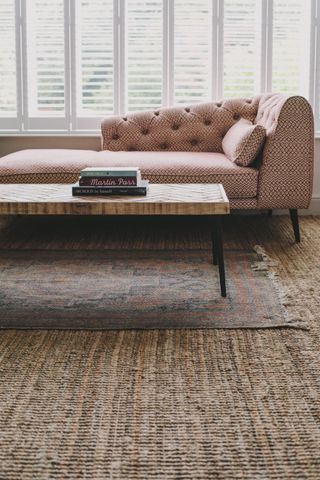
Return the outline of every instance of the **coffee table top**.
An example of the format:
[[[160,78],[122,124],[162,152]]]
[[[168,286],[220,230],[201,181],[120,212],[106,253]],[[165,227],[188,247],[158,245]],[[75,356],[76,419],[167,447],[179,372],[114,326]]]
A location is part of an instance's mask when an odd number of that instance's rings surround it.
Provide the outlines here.
[[[221,184],[151,184],[147,196],[72,196],[71,185],[65,184],[0,184],[0,214],[12,215],[16,214],[33,215],[224,215],[230,212],[229,201]]]

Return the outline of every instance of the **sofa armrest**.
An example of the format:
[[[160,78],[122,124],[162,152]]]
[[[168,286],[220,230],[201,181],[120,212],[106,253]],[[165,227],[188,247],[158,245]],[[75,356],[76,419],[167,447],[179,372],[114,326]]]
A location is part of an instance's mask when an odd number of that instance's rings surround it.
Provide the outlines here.
[[[284,95],[273,94],[261,96],[256,119],[256,123],[263,125],[267,130],[267,140],[262,155],[262,161],[259,172],[258,203],[258,208],[308,208],[311,199],[313,179],[314,141],[314,126],[312,109],[308,102],[301,96],[288,97]]]

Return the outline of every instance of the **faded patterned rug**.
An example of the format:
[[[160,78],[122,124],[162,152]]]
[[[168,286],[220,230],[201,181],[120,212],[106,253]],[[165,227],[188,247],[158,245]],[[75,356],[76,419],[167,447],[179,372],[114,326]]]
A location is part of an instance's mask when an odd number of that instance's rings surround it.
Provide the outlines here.
[[[90,224],[76,245],[69,236],[65,218],[58,223],[46,223],[49,230],[45,230],[46,240],[43,235],[43,223],[38,220],[34,223],[29,219],[24,219],[12,230],[3,233],[0,255],[0,327],[7,328],[113,329],[176,328],[246,328],[288,326],[302,326],[289,318],[281,302],[276,281],[272,279],[268,268],[258,268],[266,263],[264,257],[253,249],[233,248],[227,238],[225,254],[227,285],[227,299],[220,296],[218,268],[212,264],[210,240],[206,239],[205,248],[197,248],[197,244],[191,248],[181,248],[181,239],[175,240],[176,248],[147,249],[152,243],[151,239],[146,240],[146,232],[138,228],[131,231],[139,248],[128,249],[120,227],[116,229],[121,250],[115,248],[107,233],[103,249],[98,249],[93,240],[101,235],[101,226]],[[171,230],[171,235],[181,233],[182,224],[175,233]],[[34,239],[36,248],[29,249]],[[53,224],[57,227],[50,233]],[[201,234],[206,235],[206,227]],[[108,250],[108,240],[111,246]]]

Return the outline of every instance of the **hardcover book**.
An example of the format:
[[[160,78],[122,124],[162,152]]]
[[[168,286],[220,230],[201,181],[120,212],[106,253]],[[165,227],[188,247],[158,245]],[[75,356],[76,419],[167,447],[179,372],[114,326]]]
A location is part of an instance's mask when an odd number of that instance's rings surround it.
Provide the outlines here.
[[[72,188],[72,196],[88,196],[92,195],[99,196],[124,195],[131,196],[146,196],[149,186],[149,181],[142,180],[140,186],[136,186],[122,187],[118,186],[112,187],[107,187],[85,186],[79,186],[78,182]]]
[[[137,177],[140,173],[139,167],[88,167],[80,171],[80,177],[100,177],[100,176],[104,177],[108,177],[113,176],[119,177],[130,176]]]
[[[89,176],[79,177],[79,186],[90,186],[105,187],[120,186],[124,187],[131,186],[138,186],[137,177],[121,176],[99,177]]]

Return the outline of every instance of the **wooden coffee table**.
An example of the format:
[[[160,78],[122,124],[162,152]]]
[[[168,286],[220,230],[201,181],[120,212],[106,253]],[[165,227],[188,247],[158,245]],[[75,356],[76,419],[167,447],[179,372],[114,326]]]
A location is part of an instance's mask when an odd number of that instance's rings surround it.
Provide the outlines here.
[[[147,196],[110,196],[106,197],[94,196],[73,197],[71,191],[71,185],[61,184],[1,184],[0,189],[0,215],[162,215],[199,215],[212,217],[212,241],[213,263],[219,267],[221,295],[225,297],[226,293],[224,261],[221,222],[222,216],[230,213],[229,201],[221,184],[151,184]]]

